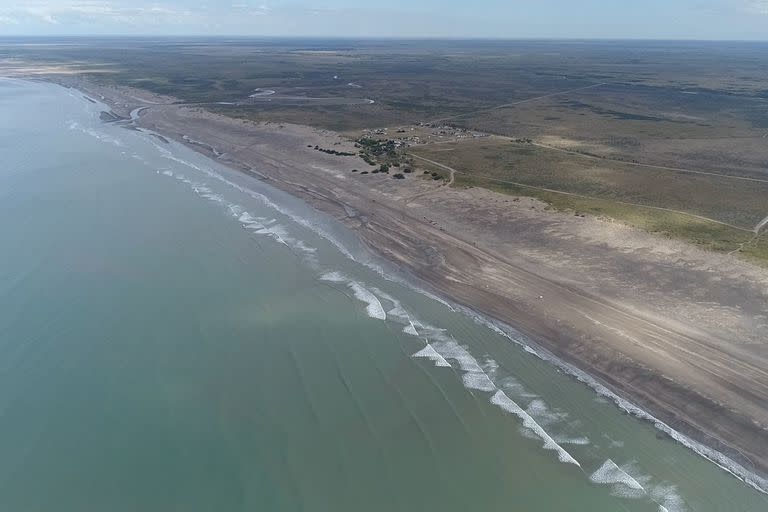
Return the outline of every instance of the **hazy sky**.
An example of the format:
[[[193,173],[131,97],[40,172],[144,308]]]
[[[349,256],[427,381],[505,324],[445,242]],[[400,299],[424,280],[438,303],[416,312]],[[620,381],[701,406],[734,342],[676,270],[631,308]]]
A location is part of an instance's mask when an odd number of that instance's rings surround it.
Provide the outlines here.
[[[0,35],[35,34],[72,34],[281,35],[294,36],[379,37],[606,38],[739,39],[768,40],[768,0],[356,0],[237,0],[233,1],[197,0],[0,0]]]

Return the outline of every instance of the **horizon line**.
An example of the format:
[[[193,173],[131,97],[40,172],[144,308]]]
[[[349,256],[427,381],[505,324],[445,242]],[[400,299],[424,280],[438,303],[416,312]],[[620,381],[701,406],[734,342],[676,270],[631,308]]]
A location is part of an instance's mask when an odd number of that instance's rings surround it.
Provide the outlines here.
[[[95,38],[148,39],[224,39],[301,40],[347,41],[467,41],[506,42],[524,41],[537,42],[637,42],[704,43],[768,43],[768,39],[707,39],[685,38],[605,37],[530,37],[462,36],[458,37],[442,36],[335,36],[313,35],[249,35],[235,34],[231,35],[223,34],[172,34],[168,35],[150,34],[105,34],[85,33],[83,34],[0,34],[0,39],[25,38],[32,39],[36,38],[57,39],[71,38],[86,39]]]

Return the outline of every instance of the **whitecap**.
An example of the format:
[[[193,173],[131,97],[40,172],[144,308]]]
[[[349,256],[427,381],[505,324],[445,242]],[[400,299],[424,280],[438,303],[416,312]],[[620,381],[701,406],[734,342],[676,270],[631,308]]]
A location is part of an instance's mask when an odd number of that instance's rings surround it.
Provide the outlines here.
[[[409,325],[405,326],[403,330],[403,332],[412,336],[417,336],[419,335],[413,322],[410,322]]]
[[[682,498],[678,492],[676,486],[672,485],[655,485],[649,491],[649,493],[654,500],[659,504],[659,510],[669,512],[685,512],[687,508]]]
[[[413,357],[420,358],[425,358],[429,359],[434,362],[435,366],[440,367],[451,367],[450,363],[444,358],[428,343],[425,348],[414,354],[413,353]]]
[[[617,465],[611,459],[607,459],[590,477],[590,481],[599,484],[612,485],[612,494],[617,496],[629,498],[638,498],[644,496],[646,492],[643,486],[633,477]]]
[[[217,194],[213,193],[203,193],[202,196],[203,197],[214,202],[223,203],[225,202],[224,198],[221,196]]]
[[[484,373],[482,368],[478,362],[469,352],[466,348],[451,340],[452,341],[441,341],[433,345],[436,351],[442,355],[445,359],[455,361],[458,365],[460,369],[466,372],[479,373]]]
[[[337,271],[333,271],[322,275],[320,279],[324,281],[338,283],[347,281],[347,279],[344,275]]]
[[[486,392],[492,392],[497,389],[495,385],[486,373],[477,373],[467,372],[462,377],[463,384],[466,388]]]
[[[503,391],[499,390],[491,398],[491,403],[516,416],[522,420],[523,426],[537,435],[544,443],[543,447],[548,450],[552,450],[556,452],[560,461],[565,463],[569,463],[581,467],[580,463],[556,442],[533,418],[515,402],[506,395]]]
[[[238,219],[238,221],[242,223],[247,225],[257,223],[257,220],[248,212],[243,212]]]
[[[359,283],[348,278],[344,274],[334,271],[323,274],[320,278],[322,281],[338,283],[345,283],[352,291],[355,297],[366,304],[366,310],[369,317],[381,320],[387,320],[387,315],[380,301],[376,295]]]
[[[546,403],[542,400],[537,398],[531,401],[526,409],[527,412],[532,416],[536,418],[539,423],[546,426],[555,423],[563,421],[568,417],[568,413],[562,412],[552,411]]]
[[[561,436],[554,436],[554,438],[558,444],[568,444],[580,446],[584,446],[589,445],[591,441],[588,437],[584,436],[575,437]]]
[[[359,300],[367,304],[366,309],[369,317],[381,320],[386,320],[387,316],[378,298],[373,293],[356,282],[352,281],[347,284],[352,290],[355,297]]]

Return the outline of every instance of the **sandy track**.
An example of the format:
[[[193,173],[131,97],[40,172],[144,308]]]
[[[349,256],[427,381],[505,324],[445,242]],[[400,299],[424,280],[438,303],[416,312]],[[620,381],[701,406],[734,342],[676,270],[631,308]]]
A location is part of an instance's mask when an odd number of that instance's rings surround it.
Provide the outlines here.
[[[763,219],[755,226],[754,231],[756,234],[760,234],[761,231],[767,226],[768,226],[768,216],[767,216]]]

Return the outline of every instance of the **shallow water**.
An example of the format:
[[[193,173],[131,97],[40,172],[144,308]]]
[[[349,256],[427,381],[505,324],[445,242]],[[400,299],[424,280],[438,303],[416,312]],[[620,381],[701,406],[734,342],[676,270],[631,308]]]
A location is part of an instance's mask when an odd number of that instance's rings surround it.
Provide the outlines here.
[[[3,248],[0,261],[0,510],[221,511],[563,510],[578,511],[768,511],[766,497],[617,406],[516,343],[525,340],[499,332],[441,302],[384,276],[387,267],[369,256],[347,231],[294,199],[175,144],[164,144],[147,134],[98,121],[99,106],[86,102],[78,92],[46,84],[0,80],[0,226]]]

